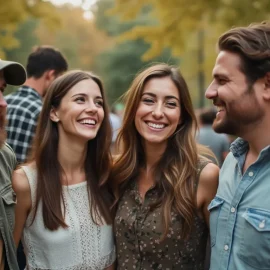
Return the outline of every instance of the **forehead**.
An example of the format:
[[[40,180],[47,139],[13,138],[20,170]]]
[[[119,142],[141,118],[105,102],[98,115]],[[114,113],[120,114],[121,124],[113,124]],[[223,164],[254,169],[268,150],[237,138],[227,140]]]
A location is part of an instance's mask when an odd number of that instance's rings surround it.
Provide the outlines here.
[[[148,81],[146,83],[143,89],[143,93],[149,92],[150,93],[161,96],[174,96],[179,99],[179,93],[178,89],[175,84],[170,77],[162,77],[160,78],[152,78]]]
[[[213,71],[213,77],[221,75],[231,77],[238,75],[241,73],[243,74],[241,70],[240,69],[242,63],[241,62],[241,57],[237,54],[232,52],[226,51],[220,51],[217,57],[215,65]]]
[[[66,96],[73,96],[77,94],[82,94],[94,96],[101,96],[101,91],[97,83],[91,79],[87,79],[81,81],[76,84],[67,92]]]

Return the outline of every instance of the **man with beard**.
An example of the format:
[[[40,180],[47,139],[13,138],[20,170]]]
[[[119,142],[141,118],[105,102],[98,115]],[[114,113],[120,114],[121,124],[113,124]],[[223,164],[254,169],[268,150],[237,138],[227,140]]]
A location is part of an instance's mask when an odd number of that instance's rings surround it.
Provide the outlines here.
[[[14,62],[0,60],[0,270],[6,269],[10,269],[14,270],[19,269],[17,263],[15,246],[13,240],[14,216],[14,209],[16,201],[16,196],[12,188],[11,181],[11,175],[16,166],[16,157],[10,146],[5,143],[6,136],[5,127],[6,108],[7,104],[3,96],[6,84],[16,85],[20,85],[24,83],[26,78],[26,72],[21,64]]]
[[[213,104],[217,107],[217,112],[213,127],[216,132],[234,135],[239,137],[231,146],[229,153],[220,172],[219,186],[216,196],[211,203],[208,208],[211,213],[210,220],[211,246],[212,246],[211,265],[211,270],[236,270],[270,269],[270,198],[269,194],[270,188],[270,23],[263,23],[233,29],[226,32],[219,38],[218,45],[219,51],[213,71],[213,80],[206,92],[206,97],[213,100]]]

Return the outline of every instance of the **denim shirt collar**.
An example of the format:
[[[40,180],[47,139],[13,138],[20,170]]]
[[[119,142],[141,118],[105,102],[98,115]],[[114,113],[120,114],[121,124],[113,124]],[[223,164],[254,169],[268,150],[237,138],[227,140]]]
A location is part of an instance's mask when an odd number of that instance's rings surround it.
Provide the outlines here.
[[[238,158],[247,153],[248,149],[249,149],[249,145],[247,141],[246,141],[241,138],[237,138],[231,145],[230,147],[230,151],[231,151],[235,158]],[[267,146],[261,150],[260,154],[258,158],[259,159],[265,156],[270,155],[270,145]]]

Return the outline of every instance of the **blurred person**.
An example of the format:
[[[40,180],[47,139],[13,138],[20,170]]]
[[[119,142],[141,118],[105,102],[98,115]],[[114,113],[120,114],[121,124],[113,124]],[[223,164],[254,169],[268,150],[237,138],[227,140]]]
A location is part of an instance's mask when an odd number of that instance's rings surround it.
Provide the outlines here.
[[[227,155],[229,151],[230,143],[227,135],[225,134],[219,134],[214,131],[212,127],[212,125],[216,116],[216,110],[212,109],[213,108],[209,108],[207,109],[203,109],[200,113],[199,115],[200,125],[199,131],[197,135],[197,141],[201,144],[206,146],[210,148],[215,155],[216,159],[217,157],[218,165],[221,167],[225,158]]]
[[[111,140],[111,129],[109,121],[109,114],[102,84],[99,78],[92,73],[81,71],[71,71],[56,79],[50,86],[46,95],[37,128],[31,161],[14,172],[13,181],[13,187],[17,194],[16,219],[14,234],[15,243],[18,244],[21,236],[27,260],[27,269],[82,269],[114,269],[115,254],[109,206],[111,197],[108,191],[107,182],[111,161],[109,149]]]
[[[120,152],[115,159],[110,178],[115,198],[114,205],[116,213],[114,221],[118,269],[204,269],[204,265],[208,232],[209,213],[207,207],[217,191],[219,167],[202,156],[210,150],[196,144],[195,137],[196,120],[188,88],[180,72],[175,68],[162,63],[150,67],[138,74],[125,96],[126,105],[123,117],[123,123],[116,142]]]
[[[16,166],[16,158],[14,153],[10,146],[5,143],[6,137],[5,125],[6,119],[6,110],[7,104],[3,96],[7,84],[19,86],[24,83],[26,78],[26,72],[24,68],[21,64],[15,62],[0,60],[0,199],[0,251],[0,270],[7,269],[17,270],[18,269],[16,254],[16,250],[12,235],[14,227],[15,217],[14,213],[16,201],[16,196],[12,188],[11,181],[12,173]]]
[[[269,164],[270,156],[270,23],[254,24],[247,27],[238,27],[230,30],[221,35],[218,42],[219,51],[213,71],[213,80],[206,92],[206,97],[212,100],[218,111],[213,126],[216,132],[239,136],[231,145],[230,152],[224,162],[220,174],[218,190],[216,196],[208,207],[211,213],[210,222],[212,251],[211,262],[211,270],[239,270],[270,269],[270,199],[269,195],[270,185],[270,168]]]
[[[114,113],[120,117],[121,120],[123,118],[123,114],[124,110],[125,107],[123,103],[116,103],[116,104],[113,108],[113,113]]]
[[[119,130],[121,126],[121,122],[122,122],[120,117],[111,110],[110,115],[109,113],[110,121],[111,125],[113,134],[112,135],[111,151],[114,155],[115,151],[115,144],[118,133]]]
[[[40,46],[35,48],[28,58],[26,67],[27,73],[27,79],[23,86],[20,87],[17,91],[6,96],[6,100],[8,104],[7,117],[8,122],[7,127],[7,142],[14,150],[19,163],[25,162],[31,146],[37,124],[38,119],[42,106],[42,100],[45,95],[48,88],[53,81],[57,77],[67,70],[68,66],[67,62],[61,52],[54,48],[49,46]]]

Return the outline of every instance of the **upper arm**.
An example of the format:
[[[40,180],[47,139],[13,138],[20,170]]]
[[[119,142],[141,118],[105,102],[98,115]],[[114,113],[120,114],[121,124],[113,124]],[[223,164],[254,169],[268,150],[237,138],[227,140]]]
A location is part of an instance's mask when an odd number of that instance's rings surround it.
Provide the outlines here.
[[[218,166],[212,163],[208,163],[201,172],[199,180],[198,190],[197,193],[197,198],[198,196],[200,202],[200,206],[199,206],[202,211],[203,216],[207,224],[209,225],[209,216],[210,214],[207,208],[210,203],[215,196],[217,191],[218,186],[219,168]]]
[[[17,197],[17,203],[15,207],[15,225],[13,235],[16,246],[18,246],[22,233],[28,214],[31,209],[32,202],[31,199],[31,193],[29,183],[27,177],[22,169],[17,169],[19,170],[14,171],[12,178],[12,185]]]

